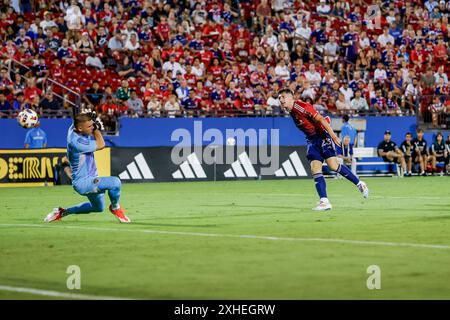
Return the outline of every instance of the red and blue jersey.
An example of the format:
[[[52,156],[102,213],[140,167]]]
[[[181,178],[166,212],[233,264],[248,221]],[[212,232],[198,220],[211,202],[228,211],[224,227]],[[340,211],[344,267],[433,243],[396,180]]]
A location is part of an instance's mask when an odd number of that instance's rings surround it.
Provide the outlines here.
[[[311,140],[318,137],[323,138],[327,138],[327,132],[323,127],[320,122],[316,122],[315,117],[320,113],[310,104],[299,100],[294,102],[293,108],[290,112],[290,114],[293,119],[296,126],[305,134],[307,139]]]

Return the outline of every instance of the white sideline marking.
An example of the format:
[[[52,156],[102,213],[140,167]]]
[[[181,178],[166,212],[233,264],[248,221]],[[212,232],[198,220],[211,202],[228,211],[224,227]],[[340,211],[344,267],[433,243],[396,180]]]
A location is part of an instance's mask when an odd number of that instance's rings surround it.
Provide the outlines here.
[[[373,195],[369,196],[368,202],[371,199],[404,199],[409,200],[413,199],[426,200],[441,200],[447,196],[448,196],[448,194],[444,194],[441,196],[417,196],[413,195],[409,196],[384,196]],[[311,194],[293,193],[268,193],[263,195],[266,197],[269,196],[275,197],[286,196],[298,197],[311,198]],[[256,193],[250,192],[248,193],[243,193],[239,195],[243,195],[241,196],[256,195],[261,196],[261,193]],[[209,192],[208,195],[223,195],[223,193],[211,192]],[[247,182],[251,182],[253,181],[249,181]]]
[[[390,242],[378,241],[354,240],[343,239],[311,238],[278,237],[274,236],[242,235],[208,233],[188,232],[157,230],[111,228],[109,228],[74,226],[57,226],[53,224],[52,226],[41,224],[0,224],[0,227],[28,227],[64,229],[74,229],[83,230],[102,231],[125,232],[136,232],[152,234],[178,235],[187,236],[213,237],[232,238],[242,238],[262,240],[281,241],[321,242],[336,243],[348,244],[365,245],[400,247],[424,248],[433,249],[450,249],[450,245],[425,244],[415,243]]]
[[[102,296],[91,295],[77,294],[67,293],[55,291],[43,290],[30,288],[16,287],[10,286],[0,285],[0,291],[6,291],[23,293],[27,293],[37,295],[52,297],[65,298],[73,299],[90,300],[130,300],[125,298]]]

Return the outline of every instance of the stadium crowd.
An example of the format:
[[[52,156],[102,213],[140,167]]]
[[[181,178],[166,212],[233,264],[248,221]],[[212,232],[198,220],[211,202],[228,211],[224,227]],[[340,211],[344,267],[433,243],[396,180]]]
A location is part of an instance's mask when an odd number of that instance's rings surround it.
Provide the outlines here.
[[[225,1],[195,0],[66,0],[62,1],[0,0],[3,4],[0,13],[1,64],[0,87],[0,117],[12,116],[22,108],[33,108],[43,115],[59,116],[71,105],[57,97],[67,95],[70,89],[81,97],[77,102],[100,112],[107,126],[113,126],[116,116],[233,116],[240,115],[261,116],[282,114],[277,94],[279,89],[287,86],[294,90],[298,97],[310,102],[321,112],[331,114],[419,115],[435,127],[448,126],[450,109],[448,74],[450,53],[448,21],[450,1],[376,1],[371,5],[362,0],[316,0],[312,1],[290,0],[229,0]],[[49,78],[68,88],[57,85]]]

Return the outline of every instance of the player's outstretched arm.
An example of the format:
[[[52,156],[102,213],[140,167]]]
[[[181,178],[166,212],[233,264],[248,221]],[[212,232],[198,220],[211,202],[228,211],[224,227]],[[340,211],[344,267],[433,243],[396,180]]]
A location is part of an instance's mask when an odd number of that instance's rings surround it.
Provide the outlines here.
[[[94,131],[94,135],[96,142],[96,146],[97,146],[96,150],[101,150],[105,148],[105,142],[102,135],[100,130],[99,129],[95,129]]]
[[[333,141],[337,146],[341,146],[341,141],[340,139],[333,130],[330,125],[325,119],[324,117],[323,117],[319,114],[317,114],[315,118],[314,118],[316,122],[320,122],[321,124],[325,129],[331,137]]]

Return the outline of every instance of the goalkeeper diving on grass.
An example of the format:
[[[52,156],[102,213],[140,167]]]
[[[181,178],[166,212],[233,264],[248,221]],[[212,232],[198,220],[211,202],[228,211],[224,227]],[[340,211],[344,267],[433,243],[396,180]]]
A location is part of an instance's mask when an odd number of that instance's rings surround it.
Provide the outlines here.
[[[322,166],[325,159],[329,168],[355,184],[364,197],[368,199],[369,191],[367,185],[351,172],[351,170],[344,165],[337,162],[336,147],[341,145],[341,141],[334,132],[327,120],[318,113],[311,104],[299,100],[295,101],[293,90],[286,88],[279,91],[279,97],[281,106],[288,109],[293,120],[296,126],[305,134],[307,142],[307,159],[309,160],[317,192],[320,198],[318,205],[313,210],[320,211],[331,210],[332,206],[327,196],[326,183],[322,173]]]
[[[121,180],[117,177],[98,177],[97,169],[94,157],[94,151],[105,149],[105,143],[101,132],[102,124],[100,120],[96,117],[95,113],[78,114],[74,118],[73,125],[69,128],[67,138],[67,154],[72,172],[72,185],[75,191],[81,195],[86,196],[89,201],[65,209],[61,207],[55,209],[45,217],[44,222],[50,222],[60,220],[68,215],[77,214],[87,214],[93,212],[103,212],[105,205],[105,194],[107,191],[111,203],[109,207],[110,212],[122,223],[128,223],[132,221],[125,214],[119,203],[121,192]],[[95,139],[91,139],[92,135]]]

